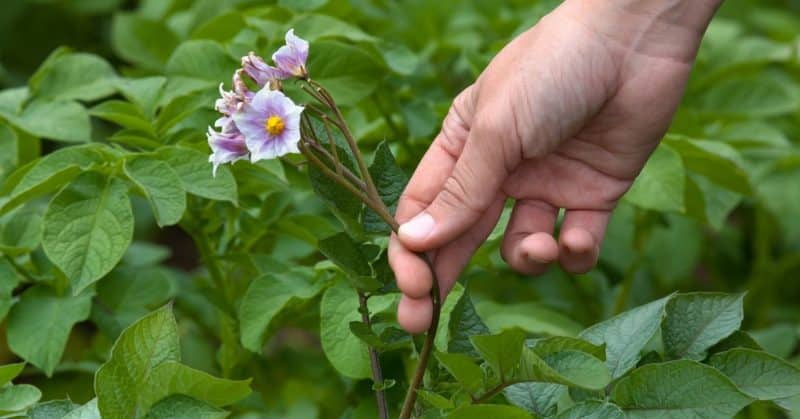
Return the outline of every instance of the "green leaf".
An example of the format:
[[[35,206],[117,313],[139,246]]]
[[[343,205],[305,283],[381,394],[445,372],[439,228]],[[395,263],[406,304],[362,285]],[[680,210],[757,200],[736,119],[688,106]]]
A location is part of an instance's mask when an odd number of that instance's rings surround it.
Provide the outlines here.
[[[273,320],[281,311],[299,306],[318,295],[326,286],[325,281],[314,280],[307,275],[299,271],[295,272],[290,271],[286,273],[262,275],[251,282],[242,300],[239,310],[239,318],[241,341],[243,346],[251,351],[260,353],[264,342],[273,330],[271,326]]]
[[[28,411],[28,419],[61,419],[63,418],[77,407],[79,406],[69,400],[54,400],[38,404]]]
[[[66,415],[60,419],[102,419],[98,407],[98,403],[97,398],[93,398],[83,406],[78,407],[71,411]]]
[[[177,325],[171,311],[171,306],[166,306],[144,317],[123,331],[113,346],[109,360],[96,371],[94,388],[98,399],[98,407],[103,417],[134,417],[137,412],[146,411],[148,406],[143,405],[146,393],[150,391],[150,378],[157,366],[169,361],[180,361],[180,352]]]
[[[207,40],[191,40],[183,43],[172,53],[166,67],[166,74],[172,76],[180,76],[193,78],[211,82],[215,86],[224,80],[229,80],[238,65],[218,42]]]
[[[376,59],[359,48],[335,41],[320,41],[313,44],[310,50],[308,66],[311,77],[326,88],[340,105],[354,105],[373,92],[376,88],[380,79],[375,76],[383,73],[380,64]]]
[[[512,382],[541,382],[559,384],[595,391],[600,390],[610,383],[611,377],[608,369],[602,361],[584,352],[569,350],[560,351],[540,357],[532,349],[524,348],[522,354],[519,365],[513,376]]]
[[[408,181],[408,177],[405,173],[397,164],[386,141],[379,143],[373,161],[368,170],[374,181],[375,185],[382,200],[389,209],[390,214],[394,215],[401,194],[405,188]],[[366,207],[362,216],[362,223],[366,232],[378,234],[387,234],[391,232],[391,227],[384,222],[375,212]]]
[[[442,365],[471,396],[477,397],[484,384],[483,372],[479,366],[474,362],[472,358],[464,354],[452,353],[436,352],[435,355],[437,359]]]
[[[742,194],[749,194],[751,190],[749,178],[742,166],[741,157],[737,151],[727,144],[717,141],[699,140],[673,135],[668,135],[665,140],[666,144],[679,153],[687,169],[704,177],[710,181],[730,191]]]
[[[116,54],[127,61],[152,69],[161,69],[166,63],[172,51],[177,47],[179,40],[176,34],[163,23],[145,18],[131,13],[116,13],[113,19],[111,29],[111,44]]]
[[[12,128],[6,124],[0,123],[0,149],[5,150],[0,157],[0,180],[2,180],[18,165],[18,156],[19,152],[18,148],[18,139],[16,134]]]
[[[36,97],[51,100],[75,100],[93,101],[112,94],[115,90],[115,80],[117,76],[110,64],[97,55],[84,53],[67,53],[47,60],[31,78],[29,82],[31,94]]]
[[[606,363],[611,373],[613,378],[618,378],[634,367],[640,358],[640,353],[647,343],[658,330],[665,312],[665,308],[671,296],[664,298],[622,313],[605,321],[590,327],[582,332],[579,337],[597,345],[606,344]]]
[[[356,379],[370,378],[371,374],[367,348],[366,344],[350,332],[349,322],[361,321],[361,315],[358,310],[359,305],[357,292],[341,281],[338,284],[328,289],[323,296],[320,306],[320,334],[322,347],[327,358],[338,372],[344,376]],[[380,295],[369,298],[369,309],[371,313],[377,313],[385,310],[396,303],[398,295]]]
[[[329,207],[336,216],[342,223],[348,232],[358,232],[360,226],[358,219],[363,205],[361,201],[348,190],[326,176],[324,172],[319,169],[314,165],[310,165],[308,169],[308,175],[312,188],[316,193]],[[340,161],[343,165],[353,172],[357,173],[353,159],[343,146],[339,145],[340,139],[343,143],[344,139],[334,138]],[[314,129],[319,138],[325,138],[324,129],[319,122]],[[333,137],[338,137],[335,133]]]
[[[4,386],[10,382],[20,374],[24,368],[26,364],[23,362],[17,363],[8,364],[0,366],[0,387]]]
[[[345,272],[348,280],[358,289],[364,291],[373,291],[380,288],[383,285],[372,277],[372,269],[369,264],[367,257],[359,246],[345,233],[338,233],[319,241],[319,251]]]
[[[118,100],[109,100],[101,103],[89,110],[90,115],[115,123],[123,127],[144,132],[153,135],[154,131],[153,127],[148,119],[138,106],[129,102]]]
[[[88,142],[91,137],[91,129],[89,115],[85,108],[76,102],[72,101],[53,101],[43,99],[32,101],[18,113],[9,113],[0,108],[0,117],[6,118],[12,125],[34,136],[58,141],[71,142]]]
[[[12,308],[9,314],[7,335],[9,348],[16,354],[28,362],[42,369],[49,378],[52,374],[59,362],[63,353],[73,326],[77,323],[88,319],[91,307],[91,295],[71,296],[57,296],[50,287],[42,286],[36,286],[25,291],[18,302]]]
[[[469,293],[465,291],[451,312],[449,321],[450,339],[448,343],[447,351],[453,353],[463,353],[477,357],[478,355],[468,338],[475,335],[485,335],[490,334],[490,330],[483,322],[476,312]]]
[[[219,42],[226,42],[232,39],[246,27],[246,23],[241,13],[237,11],[230,11],[232,12],[223,13],[204,23],[192,31],[191,38],[196,39],[207,39]]]
[[[503,394],[509,403],[524,409],[533,414],[544,417],[553,416],[556,410],[559,401],[567,390],[566,386],[558,384],[531,382],[527,382],[512,385],[503,390]]]
[[[222,419],[228,416],[227,412],[196,399],[185,395],[176,394],[165,398],[153,405],[144,419]]]
[[[124,96],[130,101],[136,104],[144,113],[150,119],[154,114],[162,91],[167,79],[162,76],[154,76],[150,77],[135,79],[118,79],[117,83],[117,87]]]
[[[492,418],[515,419],[530,419],[533,417],[525,411],[513,406],[502,405],[478,404],[476,405],[470,405],[459,408],[447,415],[447,419],[481,419]]]
[[[797,110],[800,103],[796,88],[792,88],[783,80],[766,74],[760,77],[735,78],[714,84],[700,99],[700,109],[715,114],[750,117],[766,117],[787,114]]]
[[[297,34],[311,43],[312,47],[316,46],[316,40],[323,38],[329,38],[334,37],[343,38],[355,42],[375,42],[376,38],[367,34],[356,26],[350,24],[346,22],[327,15],[317,14],[305,14],[297,17],[291,24]]]
[[[212,168],[207,155],[192,149],[177,147],[166,147],[158,150],[156,157],[165,160],[174,169],[188,193],[212,200],[228,201],[235,204],[238,196],[236,181],[227,166],[221,166],[217,172],[216,177],[212,177]]]
[[[148,408],[160,400],[172,394],[184,394],[202,401],[216,407],[220,407],[232,404],[244,398],[251,393],[249,385],[251,380],[231,380],[214,377],[205,372],[191,368],[176,361],[166,360],[153,368],[152,373],[148,378],[148,385],[139,389],[140,404]]]
[[[121,259],[132,239],[133,231],[133,215],[125,183],[117,179],[105,177],[97,173],[86,172],[57,194],[49,205],[44,220],[45,225],[42,242],[45,253],[61,270],[69,278],[74,294],[78,293],[108,273]]]
[[[174,295],[176,286],[174,275],[171,271],[164,267],[142,266],[120,266],[96,284],[96,304],[93,305],[92,320],[108,338],[117,338],[123,329],[149,313],[154,309],[162,306]]]
[[[557,415],[555,419],[625,419],[626,417],[624,412],[617,406],[611,403],[596,401],[584,401],[573,406],[562,413]]]
[[[800,368],[766,352],[751,349],[737,348],[714,355],[708,361],[710,365],[716,368],[731,379],[740,390],[751,397],[761,400],[773,400],[800,395]]]
[[[29,200],[34,197],[52,192],[70,181],[83,170],[105,161],[105,156],[102,152],[101,146],[94,144],[69,147],[60,149],[22,167],[18,169],[9,176],[0,191],[0,195],[8,196],[6,200],[0,199],[0,214],[4,213]]]
[[[180,179],[173,169],[166,162],[147,157],[138,157],[125,162],[125,172],[142,191],[150,203],[157,222],[160,227],[176,224],[180,221],[186,208],[186,193],[182,186]]]
[[[481,356],[497,374],[502,382],[505,378],[509,376],[519,362],[522,353],[523,345],[525,338],[525,333],[517,329],[513,329],[494,335],[482,335],[472,336],[470,339],[475,348]]]
[[[736,348],[743,348],[761,351],[763,348],[746,332],[740,330],[736,330],[730,335],[709,349],[709,353],[712,354],[723,352]]]
[[[667,145],[662,143],[654,152],[630,189],[625,195],[625,199],[635,205],[643,208],[664,211],[672,211],[681,212],[685,211],[684,200],[684,193],[686,176],[683,161],[678,153]]]
[[[739,328],[743,319],[743,302],[744,294],[702,293],[692,293],[674,295],[667,305],[666,316],[662,325],[662,336],[666,356],[673,358],[687,358],[697,360],[703,359],[707,350]]]
[[[618,381],[611,395],[611,400],[623,409],[629,419],[645,418],[649,419],[670,418],[700,419],[709,418],[730,418],[754,400],[740,392],[730,380],[714,368],[689,360],[679,360],[664,363],[650,364],[637,369]]]
[[[422,389],[418,389],[417,393],[420,399],[435,408],[440,409],[453,409],[455,406],[451,400],[433,392]]]
[[[4,387],[0,391],[0,414],[4,414],[23,411],[34,405],[42,396],[40,390],[33,386],[28,384],[22,384]]]
[[[581,325],[565,316],[541,304],[533,302],[510,304],[500,304],[486,300],[477,304],[476,309],[487,326],[493,331],[499,331],[514,328],[519,328],[529,333],[555,335],[575,336],[581,331]]]
[[[605,360],[605,348],[602,346],[595,345],[584,340],[580,339],[563,336],[554,336],[530,341],[529,341],[532,349],[540,356],[546,356],[550,354],[562,351],[569,350],[584,352],[592,356],[601,360]]]
[[[14,213],[13,215],[3,227],[0,233],[0,250],[8,255],[13,256],[30,252],[37,248],[40,243],[42,235],[42,216],[39,211],[29,210],[24,210]]]

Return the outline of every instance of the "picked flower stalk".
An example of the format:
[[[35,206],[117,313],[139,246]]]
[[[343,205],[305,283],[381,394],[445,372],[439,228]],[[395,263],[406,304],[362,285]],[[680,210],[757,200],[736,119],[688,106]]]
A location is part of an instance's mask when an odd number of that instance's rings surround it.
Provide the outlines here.
[[[306,63],[309,52],[309,44],[290,29],[285,35],[285,43],[272,56],[274,67],[252,52],[241,58],[241,68],[234,72],[231,91],[226,91],[220,86],[221,97],[215,102],[215,109],[222,115],[214,124],[218,131],[210,127],[207,136],[212,153],[209,158],[214,175],[220,165],[246,159],[254,163],[266,159],[280,158],[291,153],[303,153],[310,170],[316,170],[351,193],[377,214],[396,232],[399,226],[377,189],[354,138],[335,100],[325,88],[310,78]],[[410,417],[433,346],[441,305],[438,283],[434,276],[431,297],[435,313],[420,355],[420,360],[406,396],[400,418],[405,419]],[[295,80],[312,100],[304,106],[298,105],[282,91],[282,81]],[[339,157],[339,146],[334,139],[334,132],[341,134],[357,164],[357,170],[351,170]],[[377,351],[370,347],[370,360],[375,384],[383,382]],[[375,390],[381,419],[389,417],[384,390]],[[425,255],[421,255],[431,268],[430,260]],[[247,86],[257,86],[257,91],[253,91]],[[315,129],[312,118],[318,122]]]

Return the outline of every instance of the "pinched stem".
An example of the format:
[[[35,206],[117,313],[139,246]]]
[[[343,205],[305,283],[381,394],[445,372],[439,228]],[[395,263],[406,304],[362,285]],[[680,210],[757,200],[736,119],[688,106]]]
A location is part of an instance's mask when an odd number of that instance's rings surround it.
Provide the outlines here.
[[[301,151],[308,157],[309,162],[318,168],[328,177],[352,193],[371,209],[385,222],[390,226],[395,235],[399,229],[399,224],[381,198],[354,138],[340,110],[331,96],[322,86],[307,78],[302,89],[333,113],[333,120],[323,111],[310,107],[322,117],[329,140],[333,143],[333,138],[328,124],[332,123],[343,135],[356,160],[359,169],[360,179],[346,168],[337,157],[335,149],[330,153],[312,138],[300,142]],[[415,407],[417,396],[417,391],[421,386],[434,346],[440,318],[441,306],[441,293],[437,276],[431,259],[426,253],[420,253],[417,255],[425,261],[432,275],[431,299],[433,307],[431,322],[419,355],[419,361],[409,386],[400,415],[400,419],[409,419]],[[373,379],[377,382],[376,377],[382,377],[376,351],[370,347],[370,359],[373,372]],[[322,154],[335,168],[333,170],[314,153]],[[381,407],[380,395],[376,392]],[[383,409],[380,415],[384,415]]]

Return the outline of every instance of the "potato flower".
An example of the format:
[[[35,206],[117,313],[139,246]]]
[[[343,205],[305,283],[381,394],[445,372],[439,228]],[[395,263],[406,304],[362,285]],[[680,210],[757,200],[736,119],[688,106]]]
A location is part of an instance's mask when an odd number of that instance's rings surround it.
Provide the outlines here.
[[[289,153],[299,153],[298,143],[301,137],[300,130],[300,117],[304,108],[295,104],[292,100],[278,90],[271,90],[266,86],[258,92],[249,103],[244,103],[241,109],[233,115],[233,119],[238,129],[244,136],[247,147],[250,152],[252,162],[279,157]]]

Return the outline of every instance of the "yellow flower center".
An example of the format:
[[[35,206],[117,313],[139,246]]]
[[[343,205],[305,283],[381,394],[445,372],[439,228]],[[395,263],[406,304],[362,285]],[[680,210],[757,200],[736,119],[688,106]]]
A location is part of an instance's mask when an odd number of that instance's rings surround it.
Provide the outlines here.
[[[282,133],[285,128],[285,124],[281,117],[274,115],[268,118],[265,123],[265,127],[268,133],[272,135],[278,135]]]

